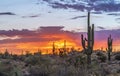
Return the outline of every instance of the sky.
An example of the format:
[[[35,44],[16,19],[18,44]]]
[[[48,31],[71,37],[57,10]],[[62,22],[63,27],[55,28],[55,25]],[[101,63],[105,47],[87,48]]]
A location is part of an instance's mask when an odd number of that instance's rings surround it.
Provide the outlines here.
[[[99,49],[103,47],[105,49],[107,46],[107,39],[110,34],[111,34],[114,41],[113,44],[113,49],[119,50],[120,42],[120,35],[119,37],[120,29],[120,0],[0,0],[0,49],[3,53],[3,50],[7,49],[11,52],[17,53],[21,53],[21,50],[31,50],[31,52],[37,51],[38,49],[42,49],[47,50],[43,52],[45,53],[48,52],[48,48],[52,48],[52,43],[55,42],[57,48],[62,48],[64,44],[63,44],[65,39],[67,43],[67,47],[71,48],[74,47],[82,49],[81,45],[81,41],[80,37],[82,33],[83,34],[86,35],[87,27],[87,12],[90,11],[91,13],[91,24],[95,24],[95,49]]]

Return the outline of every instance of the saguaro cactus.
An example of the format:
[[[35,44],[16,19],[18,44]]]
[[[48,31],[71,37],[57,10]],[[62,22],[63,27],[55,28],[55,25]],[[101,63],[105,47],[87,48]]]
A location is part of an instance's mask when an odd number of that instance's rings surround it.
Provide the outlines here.
[[[52,52],[55,56],[55,42],[53,42],[52,48]]]
[[[63,49],[66,54],[66,40],[64,40],[64,48]]]
[[[94,41],[94,25],[93,23],[91,28],[90,23],[90,12],[88,12],[88,27],[87,34],[87,38],[84,38],[82,33],[81,38],[82,46],[84,50],[84,51],[87,56],[87,64],[91,64],[91,55],[93,51]]]
[[[108,38],[107,42],[108,46],[107,53],[108,51],[108,59],[110,62],[111,58],[112,46],[113,39],[111,38],[111,34]]]

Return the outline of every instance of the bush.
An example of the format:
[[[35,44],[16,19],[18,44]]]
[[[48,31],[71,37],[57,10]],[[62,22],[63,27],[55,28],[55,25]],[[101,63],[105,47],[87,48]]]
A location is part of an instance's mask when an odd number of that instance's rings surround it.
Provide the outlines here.
[[[38,56],[30,56],[25,59],[25,62],[27,65],[31,64],[29,65],[34,65],[38,64],[40,59],[39,58]]]
[[[9,61],[4,61],[0,63],[0,76],[15,76],[13,75],[17,74],[17,76],[23,76],[18,74],[19,72],[21,75],[21,70],[18,70],[16,66],[15,68],[12,63]]]
[[[106,57],[105,55],[102,55],[97,58],[102,62],[105,62],[107,58]]]
[[[100,62],[105,62],[107,58],[102,52],[97,52],[96,56],[97,55],[98,56],[98,60],[100,60]]]
[[[47,65],[43,65],[41,66],[33,66],[29,69],[30,75],[31,76],[49,76],[48,73],[49,75],[47,67],[45,66]]]
[[[117,53],[115,57],[116,60],[120,60],[120,53]]]

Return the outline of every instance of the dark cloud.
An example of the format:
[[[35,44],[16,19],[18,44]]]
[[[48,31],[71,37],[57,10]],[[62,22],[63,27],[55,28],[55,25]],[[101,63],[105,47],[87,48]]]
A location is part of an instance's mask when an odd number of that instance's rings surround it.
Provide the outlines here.
[[[41,14],[35,14],[37,15],[32,15],[26,16],[22,16],[22,18],[33,18],[40,17]]]
[[[66,9],[70,8],[81,11],[88,10],[89,11],[93,10],[98,11],[104,11],[108,12],[115,11],[120,11],[120,1],[106,0],[42,0],[43,2],[47,2],[49,6],[53,7],[54,8],[59,8]]]
[[[53,13],[50,11],[48,11],[48,13]]]
[[[7,43],[22,43],[31,42],[35,42],[50,41],[61,40],[62,36],[64,35],[70,37],[72,39],[77,38],[75,33],[68,31],[64,31],[63,28],[65,27],[61,26],[48,26],[44,27],[41,27],[36,30],[27,30],[29,29],[17,30],[16,29],[5,31],[7,30],[0,30],[0,37],[6,37],[7,39],[0,40],[0,43],[4,43],[2,44]],[[13,37],[17,37],[15,36],[19,37],[15,39],[10,39]],[[8,37],[10,38],[7,38]]]
[[[46,42],[51,41],[59,40],[59,38],[20,38],[18,39],[8,39],[0,40],[1,45],[2,44],[13,43],[23,43],[36,42],[44,42],[48,41]]]
[[[62,29],[65,27],[59,26],[48,26],[44,27],[41,27],[35,30],[27,30],[29,29],[17,30],[16,29],[5,31],[7,30],[0,30],[0,37],[3,37],[1,38],[5,37],[5,39],[1,40],[0,41],[1,44],[12,43],[25,43],[29,42],[27,43],[32,42],[46,42],[60,40],[65,40],[63,39],[69,40],[76,43],[78,45],[80,45],[80,40],[81,42],[80,38],[81,34],[85,34],[83,35],[86,36],[86,32],[78,32],[66,31]],[[114,40],[119,40],[120,38],[120,29],[112,30],[105,30],[105,28],[103,27],[98,26],[98,28],[103,29],[99,31],[95,31],[95,41],[106,41],[109,35],[111,34],[112,36],[113,39],[114,37]],[[13,39],[11,38],[16,36],[18,36],[18,38],[15,38]]]
[[[9,30],[0,30],[0,36],[12,37],[16,36],[21,37],[33,37],[42,35],[51,34],[57,34],[65,32],[61,29],[65,28],[62,26],[47,26],[45,27],[41,27],[36,30],[31,30],[25,29],[19,30],[15,29]]]
[[[77,17],[69,18],[73,20],[75,19],[87,17],[85,16],[75,16]]]
[[[90,13],[97,14],[102,14],[102,12],[92,12]]]
[[[21,37],[30,36],[34,36],[36,34],[35,31],[31,31],[27,29],[18,30],[14,29],[12,30],[0,30],[0,36],[11,37],[17,36]]]
[[[69,9],[70,8],[82,11],[84,11],[85,8],[87,8],[83,5],[77,5],[65,4],[59,3],[55,2],[57,3],[53,3],[50,5],[52,8],[56,8]]]
[[[42,32],[46,33],[44,32],[51,33],[55,33],[56,30],[56,33],[61,32],[64,27],[65,26],[42,26],[44,27],[41,27],[37,30],[41,32]]]
[[[9,12],[0,12],[0,15],[17,15],[15,13]]]
[[[120,16],[120,13],[109,13],[111,14],[106,14],[108,15],[119,16]]]
[[[104,30],[105,28],[101,26],[97,26],[97,28]]]

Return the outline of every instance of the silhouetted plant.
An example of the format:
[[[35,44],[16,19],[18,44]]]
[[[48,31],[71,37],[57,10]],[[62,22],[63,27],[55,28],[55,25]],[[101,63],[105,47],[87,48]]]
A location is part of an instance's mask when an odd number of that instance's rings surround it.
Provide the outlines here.
[[[102,54],[98,56],[98,60],[100,60],[100,62],[105,62],[106,60],[106,56],[103,54]]]
[[[87,39],[83,37],[83,33],[81,36],[82,48],[83,46],[84,52],[87,56],[87,64],[91,64],[91,55],[93,51],[94,41],[94,25],[93,23],[91,28],[90,23],[90,12],[88,12],[88,28],[87,35]],[[87,47],[86,45],[87,42]]]
[[[41,56],[41,50],[39,50],[33,54],[36,56]]]
[[[66,40],[64,40],[64,46],[63,51],[66,55],[67,54],[66,45]]]
[[[117,60],[120,60],[120,52],[118,52],[115,56],[116,61]]]
[[[0,76],[14,76],[14,72],[13,74],[14,70],[13,71],[14,68],[12,64],[9,60],[6,60],[0,63],[0,73],[1,75]]]
[[[52,50],[53,55],[55,55],[55,43],[53,41]]]
[[[108,43],[108,48],[106,49],[108,53],[108,59],[110,62],[111,58],[112,47],[113,39],[111,38],[111,34],[108,38],[107,45]]]
[[[65,57],[66,55],[66,54],[63,50],[59,49],[59,56],[61,57]]]
[[[40,57],[38,56],[30,56],[26,58],[25,57],[25,61],[26,65],[34,65],[39,64]]]
[[[6,49],[3,55],[3,58],[8,59],[6,58],[10,58],[10,55],[7,49]]]
[[[26,51],[26,55],[25,53],[26,57],[31,56],[33,56],[31,55],[33,54],[28,51]]]

